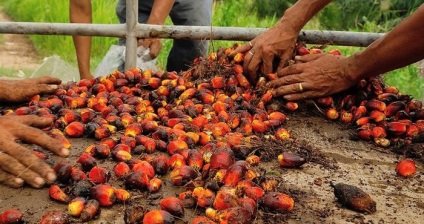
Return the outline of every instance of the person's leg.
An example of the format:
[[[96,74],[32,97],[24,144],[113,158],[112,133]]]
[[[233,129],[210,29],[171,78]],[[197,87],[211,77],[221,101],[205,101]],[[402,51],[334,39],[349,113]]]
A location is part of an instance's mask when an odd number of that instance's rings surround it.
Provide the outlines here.
[[[174,25],[203,26],[210,26],[212,17],[212,6],[213,0],[176,0],[173,8],[170,14],[170,16]],[[206,56],[208,52],[208,47],[209,41],[203,40],[173,40],[173,46],[169,54],[167,64],[167,71],[178,71],[176,72],[187,70],[192,63],[194,59],[200,56]]]

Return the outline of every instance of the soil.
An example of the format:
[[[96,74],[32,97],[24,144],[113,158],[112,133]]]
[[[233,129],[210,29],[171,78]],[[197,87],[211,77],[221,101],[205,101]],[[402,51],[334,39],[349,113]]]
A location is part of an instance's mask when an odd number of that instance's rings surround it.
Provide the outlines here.
[[[279,182],[278,190],[287,193],[295,199],[295,207],[293,211],[288,213],[277,213],[260,209],[257,218],[251,223],[420,223],[424,214],[424,179],[422,163],[417,162],[418,170],[414,177],[405,179],[396,175],[395,170],[396,162],[400,160],[403,156],[393,153],[389,150],[380,148],[368,142],[351,140],[352,130],[345,125],[326,120],[312,109],[304,109],[294,114],[289,114],[289,119],[285,127],[291,131],[295,141],[282,148],[270,147],[259,149],[263,160],[256,169],[265,171],[267,177],[276,178]],[[27,187],[20,189],[11,189],[0,185],[0,211],[12,208],[18,209],[25,214],[25,220],[31,223],[37,223],[46,211],[55,210],[66,211],[68,205],[55,202],[49,199],[47,189],[34,189]],[[164,176],[164,187],[155,195],[144,191],[132,191],[132,200],[126,205],[116,204],[108,208],[102,208],[101,214],[93,223],[124,223],[124,211],[134,205],[141,205],[147,210],[157,208],[159,200],[166,196],[173,196],[185,190],[183,187],[174,187]],[[344,207],[337,201],[329,182],[350,184],[360,188],[369,194],[377,203],[377,212],[373,214],[366,214],[355,212]],[[276,155],[284,151],[293,151],[305,156],[309,161],[300,168],[294,169],[282,168],[278,166]],[[72,140],[71,157],[65,160],[74,165],[79,154],[94,140],[82,138]],[[186,209],[186,215],[176,223],[190,223],[191,218],[205,213],[201,208],[195,209]],[[114,161],[104,160],[100,165],[112,169]],[[122,181],[111,179],[111,185],[122,187]],[[53,155],[55,161],[64,160]]]
[[[27,36],[19,34],[0,34],[2,37],[2,41],[0,41],[0,68],[21,69],[33,69],[38,68],[41,57],[37,53],[32,43]],[[0,7],[0,22],[10,22],[12,21],[10,17],[3,13],[2,7]]]

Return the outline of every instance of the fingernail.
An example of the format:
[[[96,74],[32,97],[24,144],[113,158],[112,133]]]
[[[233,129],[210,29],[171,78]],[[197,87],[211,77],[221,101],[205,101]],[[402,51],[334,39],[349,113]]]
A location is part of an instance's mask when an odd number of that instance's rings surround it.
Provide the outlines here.
[[[44,179],[40,177],[36,177],[34,180],[35,183],[39,186],[43,186],[45,184],[45,180]]]
[[[51,90],[57,89],[58,87],[58,85],[48,85],[48,89]]]
[[[22,185],[24,182],[24,180],[20,178],[14,178],[14,182],[19,185]]]
[[[65,148],[62,148],[61,150],[61,154],[64,156],[68,156],[69,154],[69,150]]]
[[[54,182],[55,181],[57,177],[56,177],[55,173],[51,172],[47,174],[47,180],[50,182]]]

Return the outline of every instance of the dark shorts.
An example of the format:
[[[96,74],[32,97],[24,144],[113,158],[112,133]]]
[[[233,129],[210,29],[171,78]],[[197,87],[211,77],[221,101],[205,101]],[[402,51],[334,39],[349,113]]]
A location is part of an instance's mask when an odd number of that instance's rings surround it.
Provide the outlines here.
[[[176,0],[170,13],[170,17],[174,25],[203,26],[210,26],[212,17],[212,6],[213,0]],[[200,56],[207,56],[209,41],[203,40],[173,40],[173,46],[168,56],[167,65],[167,71],[183,71],[188,69],[194,59]],[[145,23],[148,19],[153,3],[153,0],[139,0],[139,23]],[[126,19],[125,17],[126,11],[126,0],[119,0],[116,8],[116,12],[120,23],[125,23]],[[124,45],[126,40],[122,37],[119,41],[119,45]]]

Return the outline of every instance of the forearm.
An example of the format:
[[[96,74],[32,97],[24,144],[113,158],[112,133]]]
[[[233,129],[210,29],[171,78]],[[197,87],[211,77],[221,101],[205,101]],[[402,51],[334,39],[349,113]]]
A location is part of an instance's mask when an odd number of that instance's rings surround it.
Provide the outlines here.
[[[333,0],[298,0],[294,5],[285,11],[283,16],[280,20],[276,25],[277,26],[280,24],[290,24],[293,29],[297,32],[301,32],[300,31],[308,21],[322,9]]]
[[[91,76],[90,69],[91,45],[91,36],[73,36],[73,39],[77,57],[78,65],[79,70],[81,78],[87,78]],[[92,23],[92,17],[91,0],[70,0],[70,23]]]
[[[410,16],[403,21],[387,34],[373,43],[364,50],[348,58],[352,73],[353,81],[356,81],[362,78],[365,78],[384,73],[395,69],[400,68],[420,60],[424,58],[424,38],[422,38],[424,31],[424,3]]]
[[[174,2],[174,0],[155,0],[153,5],[151,13],[147,22],[149,24],[155,24],[159,25],[163,24],[165,20],[169,14],[173,6]]]

